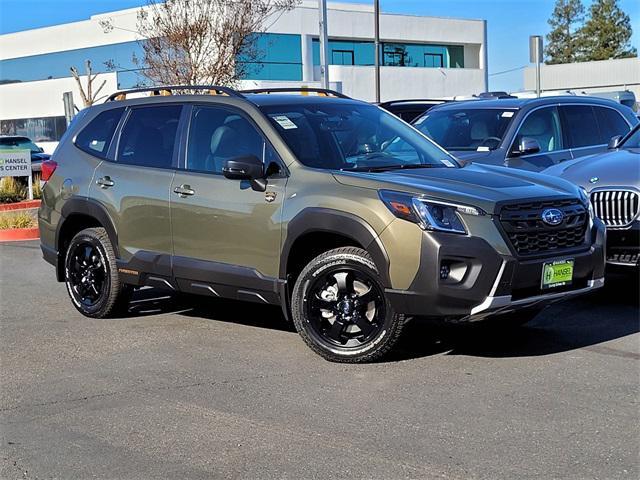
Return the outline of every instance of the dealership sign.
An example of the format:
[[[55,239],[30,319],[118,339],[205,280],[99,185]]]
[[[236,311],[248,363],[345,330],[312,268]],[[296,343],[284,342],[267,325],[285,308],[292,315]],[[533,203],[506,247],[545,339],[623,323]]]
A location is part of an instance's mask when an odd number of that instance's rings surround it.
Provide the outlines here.
[[[32,179],[31,158],[31,154],[30,150],[0,150],[0,178],[5,177],[28,177],[28,185],[29,199],[33,199],[32,192]]]

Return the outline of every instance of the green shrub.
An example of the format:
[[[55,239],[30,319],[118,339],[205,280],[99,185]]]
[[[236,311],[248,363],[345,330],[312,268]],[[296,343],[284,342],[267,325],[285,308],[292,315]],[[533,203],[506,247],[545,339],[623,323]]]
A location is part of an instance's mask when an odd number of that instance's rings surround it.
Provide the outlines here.
[[[9,212],[0,214],[0,230],[6,229],[23,228],[34,228],[37,224],[33,214],[23,211],[19,212]]]
[[[14,177],[4,177],[0,179],[0,203],[13,203],[25,199],[28,193],[26,188]]]
[[[42,197],[42,189],[40,184],[41,176],[41,172],[37,172],[33,174],[32,184],[33,194],[33,198],[36,199],[41,199]]]

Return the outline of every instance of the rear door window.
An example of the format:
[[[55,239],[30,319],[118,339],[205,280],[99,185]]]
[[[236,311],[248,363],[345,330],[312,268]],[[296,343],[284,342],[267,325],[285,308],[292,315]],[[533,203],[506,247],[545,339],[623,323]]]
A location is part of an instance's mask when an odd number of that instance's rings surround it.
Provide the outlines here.
[[[96,116],[76,137],[75,145],[86,152],[104,159],[106,155],[114,133],[122,115],[124,107],[105,111]]]
[[[173,164],[174,150],[181,111],[182,107],[178,105],[165,105],[161,106],[139,107],[133,108],[122,130],[118,147],[117,162],[147,167],[166,168],[171,168]]]
[[[601,136],[601,143],[608,143],[611,138],[617,135],[624,135],[630,131],[630,127],[619,112],[611,108],[603,107],[593,107],[597,118]]]
[[[588,105],[568,105],[561,107],[564,113],[565,123],[570,148],[576,148],[599,145],[605,143],[602,139],[594,111],[592,107]]]

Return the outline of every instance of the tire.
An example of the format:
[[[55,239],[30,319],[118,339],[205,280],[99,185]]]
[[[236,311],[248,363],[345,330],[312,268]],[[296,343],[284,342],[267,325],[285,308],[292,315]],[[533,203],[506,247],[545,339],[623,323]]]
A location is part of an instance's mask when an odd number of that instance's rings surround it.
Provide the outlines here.
[[[296,282],[292,293],[291,312],[296,330],[311,349],[324,358],[333,362],[356,363],[372,362],[381,359],[393,348],[401,335],[404,323],[404,316],[396,313],[387,300],[374,262],[365,250],[354,247],[344,247],[328,251],[314,258],[301,272]]]
[[[75,308],[85,316],[95,318],[104,318],[118,315],[126,311],[133,288],[129,285],[123,284],[120,280],[117,268],[115,255],[109,238],[104,228],[88,228],[81,231],[73,237],[65,253],[65,282],[68,293]]]

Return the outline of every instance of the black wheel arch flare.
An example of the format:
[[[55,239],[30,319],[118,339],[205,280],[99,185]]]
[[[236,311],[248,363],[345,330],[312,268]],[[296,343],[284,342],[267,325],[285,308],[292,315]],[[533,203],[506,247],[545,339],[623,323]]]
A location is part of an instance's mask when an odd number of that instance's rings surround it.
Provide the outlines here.
[[[316,232],[321,233],[331,233],[351,239],[370,254],[378,270],[381,281],[385,288],[390,288],[389,265],[389,259],[386,251],[375,230],[363,219],[353,214],[333,209],[320,207],[308,207],[301,211],[288,222],[280,259],[279,276],[282,280],[287,278],[287,264],[291,250],[296,240],[305,235]]]
[[[71,218],[75,215],[81,215],[95,219],[106,231],[111,242],[116,258],[119,258],[117,235],[116,229],[105,207],[95,200],[85,197],[73,197],[66,201],[61,210],[62,221],[58,222],[55,237],[55,247],[58,257],[57,273],[59,281],[63,272],[64,257],[61,251],[62,245],[62,233],[67,222]]]

